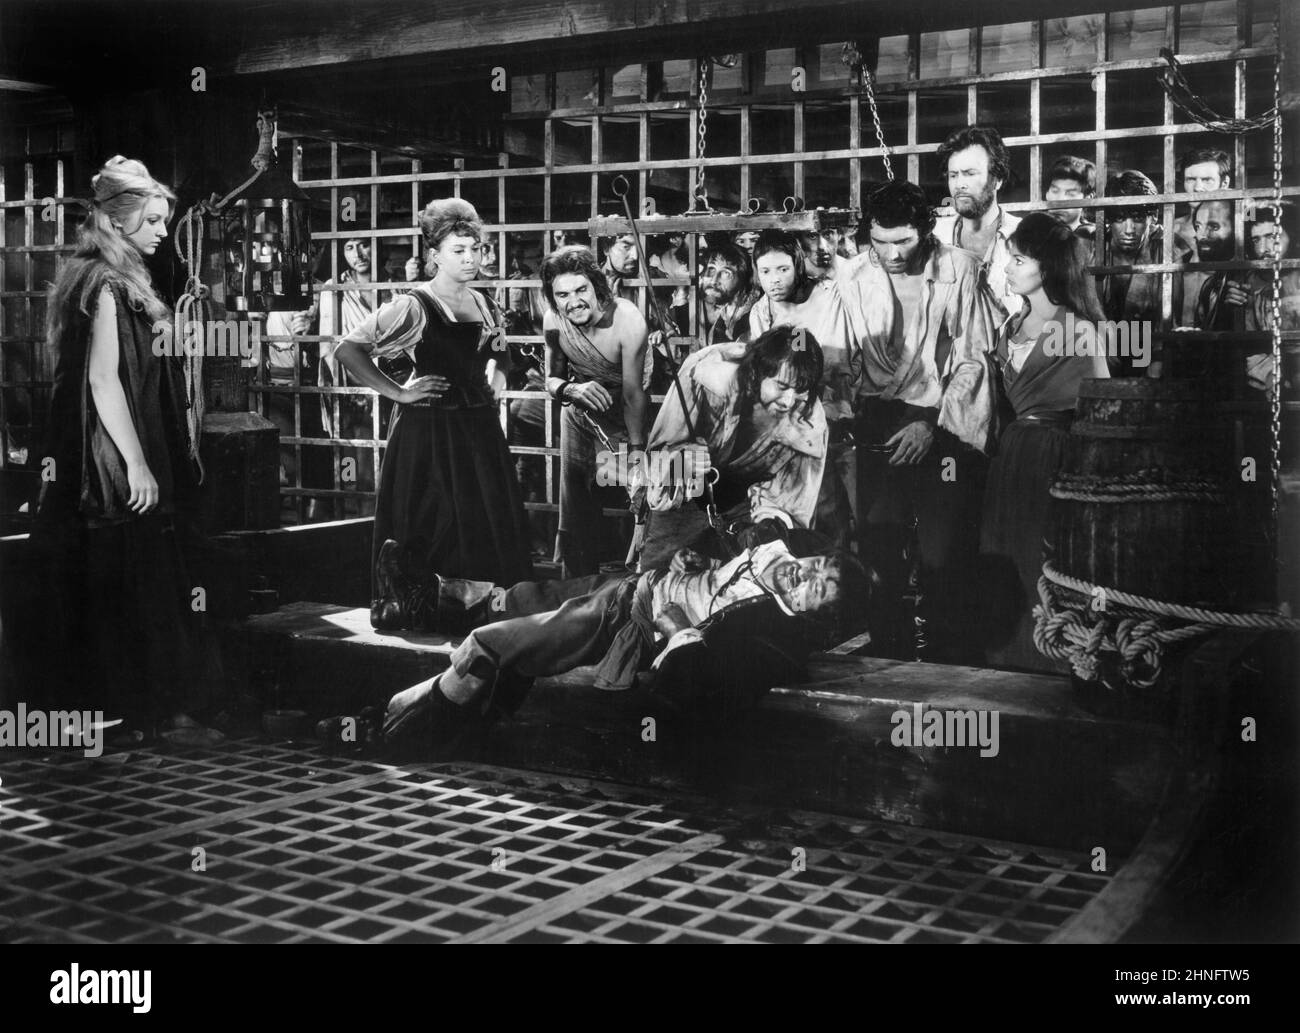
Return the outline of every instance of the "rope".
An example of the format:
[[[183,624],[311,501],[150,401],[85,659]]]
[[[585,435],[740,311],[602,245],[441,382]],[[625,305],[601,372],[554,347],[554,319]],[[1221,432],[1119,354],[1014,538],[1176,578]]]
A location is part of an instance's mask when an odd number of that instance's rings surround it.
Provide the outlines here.
[[[1085,605],[1058,604],[1051,581],[1044,575],[1038,582],[1040,604],[1034,608],[1033,642],[1039,651],[1050,658],[1068,663],[1079,678],[1112,685],[1116,674],[1127,685],[1138,688],[1150,688],[1160,679],[1165,648],[1202,636],[1214,629],[1210,624],[1175,625],[1168,619],[1096,611]]]
[[[1216,627],[1224,627],[1241,630],[1269,630],[1300,631],[1300,621],[1283,615],[1262,612],[1246,613],[1233,613],[1167,602],[1122,591],[1116,588],[1102,587],[1107,607],[1117,607],[1149,612],[1165,617]],[[1043,563],[1043,574],[1039,585],[1045,580],[1089,598],[1101,587],[1058,571],[1049,560]]]
[[[1161,478],[1159,470],[1145,470],[1134,473],[1101,477],[1086,475],[1060,474],[1050,489],[1051,498],[1092,503],[1114,503],[1186,501],[1201,501],[1213,503],[1225,503],[1227,498],[1223,485],[1217,481],[1201,478],[1195,478],[1179,481]]]
[[[1190,482],[1187,488],[1168,488],[1153,484],[1145,484],[1121,487],[1112,492],[1093,491],[1054,484],[1050,490],[1051,498],[1088,503],[1111,503],[1115,504],[1184,501],[1200,501],[1219,504],[1226,502],[1227,496],[1222,491],[1204,490],[1194,486],[1195,482]]]
[[[178,259],[187,267],[189,272],[183,293],[178,298],[174,314],[173,341],[180,340],[184,346],[187,329],[195,327],[200,337],[198,348],[182,347],[183,373],[188,404],[187,419],[190,436],[190,457],[198,467],[200,484],[205,479],[205,470],[200,453],[202,426],[205,413],[205,397],[203,385],[203,347],[206,343],[206,312],[210,290],[201,280],[204,234],[203,205],[194,205],[178,222],[173,240]]]

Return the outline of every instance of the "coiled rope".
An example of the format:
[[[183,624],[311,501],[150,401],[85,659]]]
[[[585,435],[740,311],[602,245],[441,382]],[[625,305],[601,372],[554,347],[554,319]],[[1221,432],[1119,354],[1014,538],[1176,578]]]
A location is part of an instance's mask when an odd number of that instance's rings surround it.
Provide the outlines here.
[[[1222,482],[1204,478],[1193,478],[1178,480],[1162,476],[1160,470],[1142,470],[1134,473],[1100,477],[1093,475],[1059,474],[1050,489],[1051,497],[1062,500],[1101,503],[1188,501],[1201,501],[1209,503],[1223,503],[1228,499]]]
[[[1098,681],[1107,662],[1118,665],[1120,675],[1132,687],[1149,688],[1160,678],[1165,648],[1224,628],[1255,631],[1300,631],[1300,621],[1281,614],[1264,612],[1233,613],[1171,603],[1095,584],[1061,573],[1048,560],[1038,581],[1039,605],[1034,607],[1033,643],[1044,656],[1069,663],[1075,674],[1086,681]],[[1102,608],[1092,605],[1099,598],[1105,600]]]

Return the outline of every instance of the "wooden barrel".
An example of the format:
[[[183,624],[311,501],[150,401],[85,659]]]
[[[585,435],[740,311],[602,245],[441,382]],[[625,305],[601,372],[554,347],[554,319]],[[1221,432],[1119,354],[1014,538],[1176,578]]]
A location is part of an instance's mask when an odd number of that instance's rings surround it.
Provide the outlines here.
[[[1204,381],[1127,379],[1085,380],[1081,386],[1070,441],[1051,491],[1055,500],[1053,563],[1059,571],[1097,585],[1177,603],[1225,605],[1237,600],[1239,579],[1227,481],[1228,440],[1221,422],[1214,421]]]

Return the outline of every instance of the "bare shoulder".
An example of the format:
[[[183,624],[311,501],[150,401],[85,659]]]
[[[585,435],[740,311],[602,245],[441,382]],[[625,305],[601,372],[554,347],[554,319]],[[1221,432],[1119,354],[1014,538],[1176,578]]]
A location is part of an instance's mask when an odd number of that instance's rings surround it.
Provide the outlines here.
[[[620,331],[620,336],[637,335],[647,333],[646,321],[635,304],[625,298],[615,298],[614,324]]]

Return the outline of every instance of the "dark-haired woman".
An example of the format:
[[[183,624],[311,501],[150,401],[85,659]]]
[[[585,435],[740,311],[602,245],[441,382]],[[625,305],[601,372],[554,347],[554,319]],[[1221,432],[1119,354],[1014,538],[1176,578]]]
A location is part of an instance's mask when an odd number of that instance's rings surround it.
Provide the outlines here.
[[[1033,614],[1051,508],[1050,485],[1060,465],[1082,379],[1109,377],[1101,309],[1083,245],[1064,224],[1043,212],[1024,217],[1010,238],[1006,275],[1008,288],[1028,303],[1002,326],[997,345],[997,360],[1006,394],[1016,418],[1005,427],[988,478],[981,532],[981,556],[992,587],[996,585],[998,630],[987,659],[996,667],[1049,670],[1055,667],[1032,646]]]
[[[504,385],[504,372],[496,366],[509,360],[501,320],[491,300],[468,286],[480,276],[482,225],[473,207],[458,198],[433,201],[421,212],[420,223],[434,275],[427,283],[390,301],[341,341],[334,355],[355,381],[398,403],[381,469],[374,528],[373,557],[377,561],[383,543],[391,538],[404,548],[416,576],[432,571],[456,578],[506,583],[531,577],[530,537],[519,484],[500,424],[494,392]],[[404,600],[391,598],[385,573],[376,569],[371,620],[379,630],[399,630],[410,625]],[[405,385],[396,384],[375,366],[375,360],[406,352],[416,373]]]
[[[93,179],[94,195],[74,252],[61,269],[49,298],[49,342],[55,358],[51,429],[32,543],[43,557],[52,600],[30,642],[50,666],[41,679],[56,705],[102,711],[105,722],[126,722],[109,735],[134,742],[157,731],[186,744],[208,744],[222,737],[197,724],[193,716],[213,701],[197,606],[182,544],[194,523],[198,480],[191,454],[185,383],[171,343],[170,311],[155,293],[144,259],[158,252],[176,199],[140,162],[116,156]]]
[[[647,501],[650,510],[640,564],[642,571],[667,567],[678,548],[687,547],[718,558],[726,557],[726,546],[709,520],[708,507],[712,503],[719,522],[728,526],[807,528],[812,525],[826,461],[828,438],[826,415],[819,397],[823,371],[822,350],[811,333],[798,338],[793,327],[781,324],[751,342],[712,345],[690,355],[682,364],[679,376],[688,408],[674,386],[668,393],[648,438]],[[706,493],[703,480],[708,469],[717,470],[717,482]]]
[[[854,455],[842,431],[848,427],[853,411],[853,376],[850,366],[851,328],[838,286],[829,278],[816,279],[810,271],[806,253],[797,236],[777,229],[762,232],[754,249],[755,278],[762,291],[749,313],[751,340],[776,325],[785,324],[802,329],[817,339],[825,364],[821,397],[833,435],[815,521],[815,528],[842,548],[848,546],[857,491]]]

